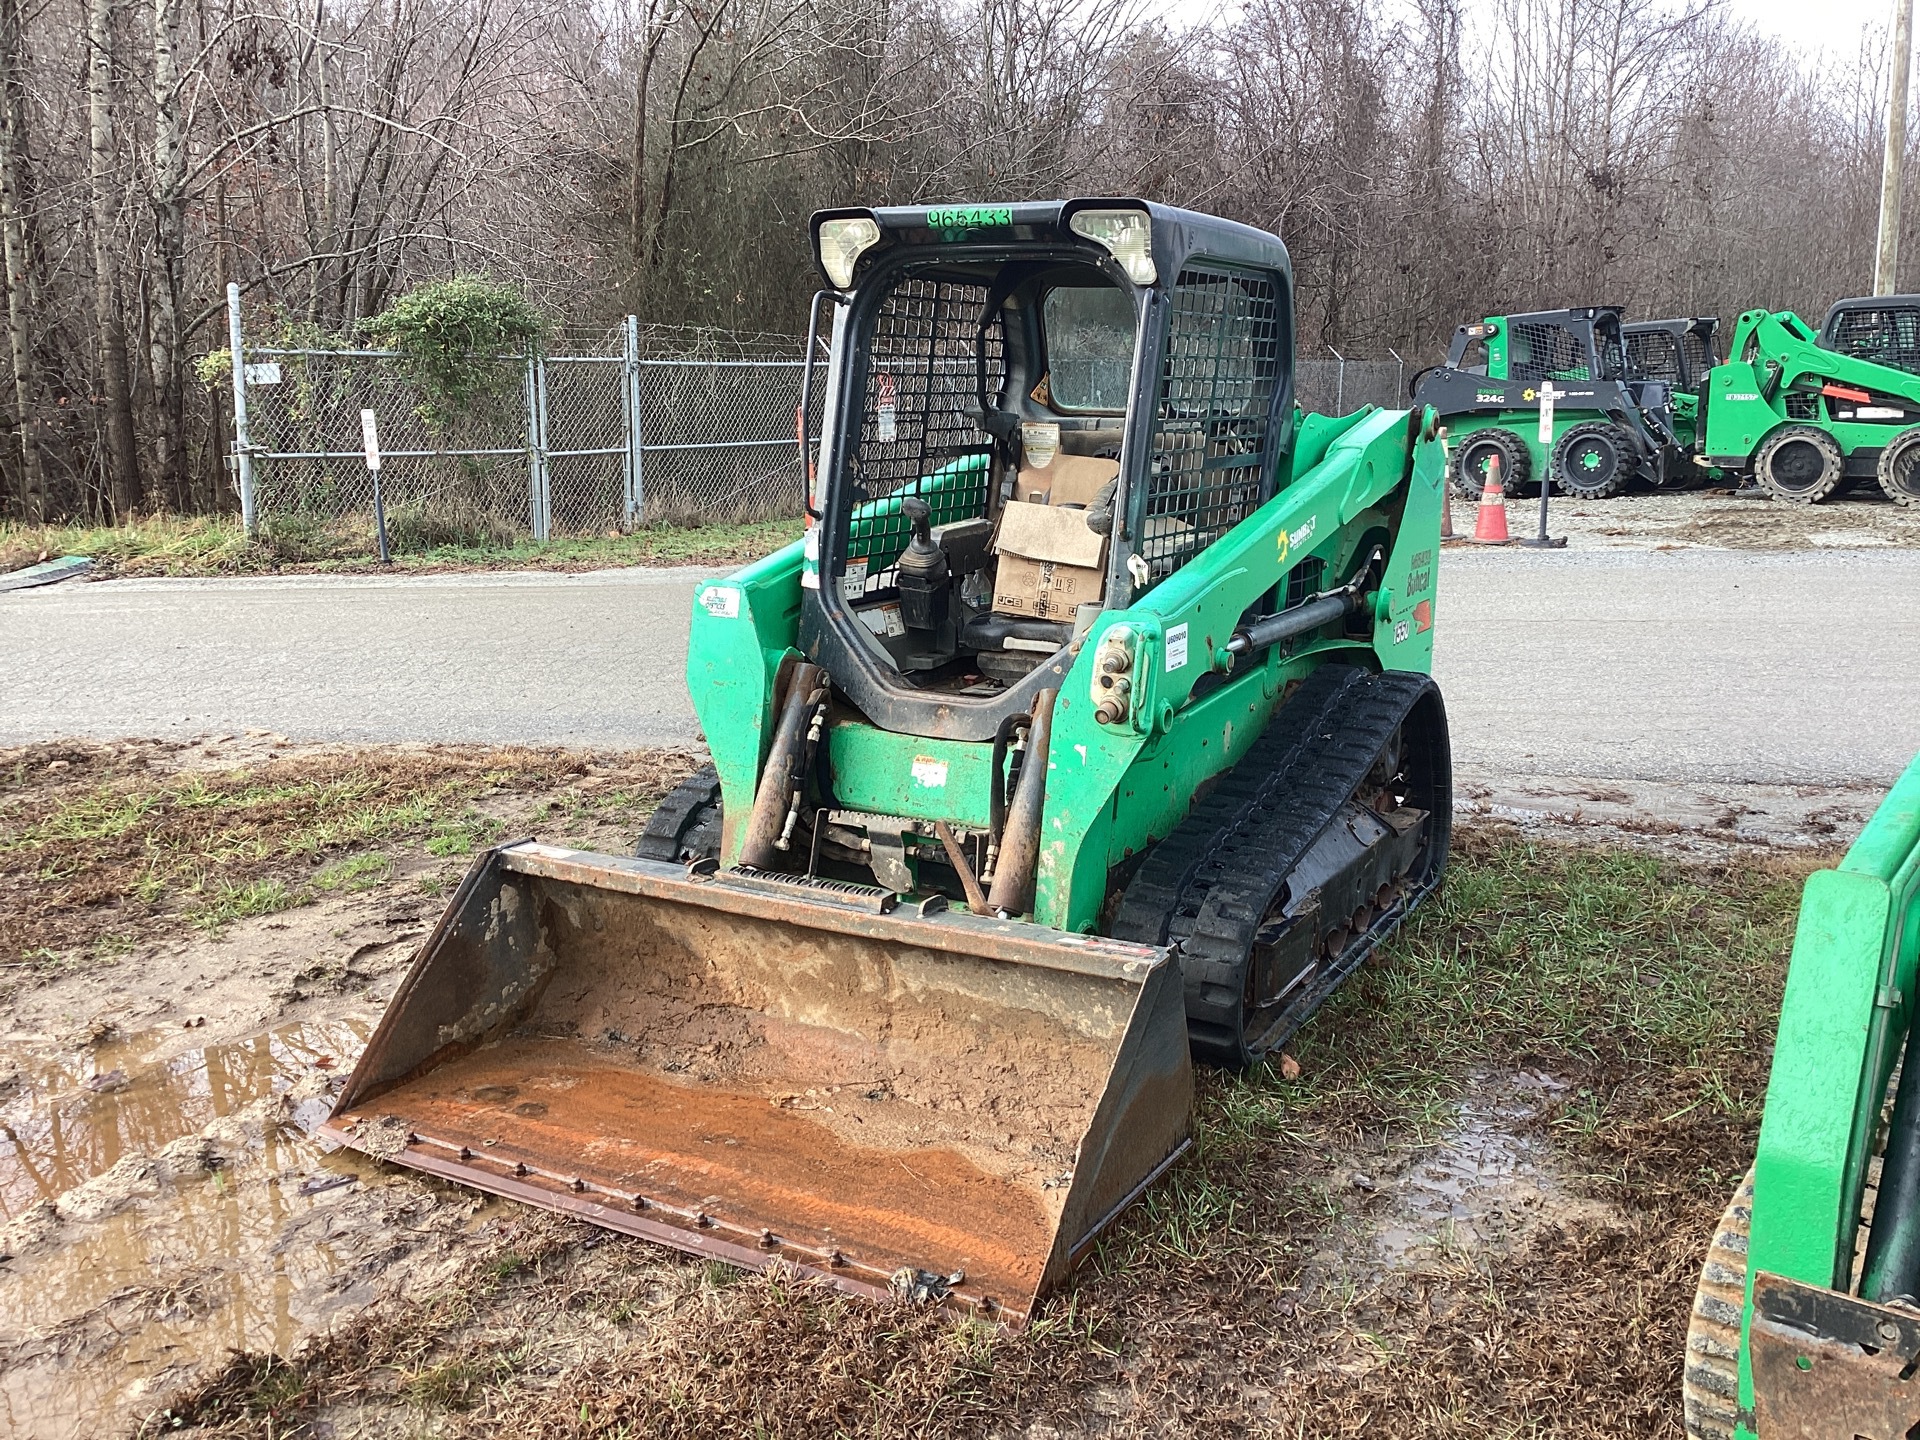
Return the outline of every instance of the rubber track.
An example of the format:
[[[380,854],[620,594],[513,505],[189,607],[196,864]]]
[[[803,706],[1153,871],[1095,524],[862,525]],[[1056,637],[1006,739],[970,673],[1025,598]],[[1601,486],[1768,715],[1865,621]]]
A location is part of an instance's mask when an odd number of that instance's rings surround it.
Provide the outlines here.
[[[721,794],[716,768],[709,764],[692,773],[662,800],[651,817],[634,851],[638,857],[675,863],[717,854],[720,840]]]
[[[1250,810],[1271,803],[1271,794],[1287,777],[1292,757],[1309,736],[1323,730],[1327,712],[1367,673],[1352,667],[1325,664],[1308,676],[1280,708],[1245,755],[1150,853],[1125,890],[1114,924],[1114,937],[1155,945],[1168,943],[1170,927],[1184,900],[1189,903],[1188,918],[1197,911],[1199,895],[1188,896],[1197,873]]]
[[[1224,1063],[1239,1063],[1240,1011],[1247,969],[1258,927],[1308,849],[1362,786],[1378,758],[1433,682],[1425,675],[1401,672],[1373,675],[1341,667],[1318,687],[1313,684],[1334,667],[1322,667],[1275,717],[1272,726],[1232,773],[1250,772],[1246,781],[1215,790],[1223,804],[1199,807],[1161,844],[1123,900],[1115,936],[1180,946],[1190,1029],[1197,1052]],[[1322,969],[1261,1036],[1263,1050],[1284,1043],[1419,898],[1415,894]],[[1151,928],[1144,912],[1159,903],[1162,924]],[[1184,879],[1172,894],[1166,878],[1176,872]],[[1136,905],[1134,888],[1150,878],[1151,890],[1143,890]],[[1437,882],[1438,866],[1430,868],[1429,885]]]

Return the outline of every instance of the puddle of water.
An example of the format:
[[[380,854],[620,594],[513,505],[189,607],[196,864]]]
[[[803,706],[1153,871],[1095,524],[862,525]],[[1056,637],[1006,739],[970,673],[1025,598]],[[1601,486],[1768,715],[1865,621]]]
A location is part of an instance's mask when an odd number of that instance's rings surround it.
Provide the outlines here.
[[[1375,1235],[1375,1252],[1388,1263],[1399,1263],[1438,1244],[1482,1246],[1498,1243],[1524,1212],[1540,1213],[1556,1203],[1557,1183],[1549,1168],[1544,1144],[1525,1130],[1552,1094],[1567,1088],[1552,1077],[1525,1072],[1493,1082],[1485,1081],[1461,1106],[1455,1122],[1431,1150],[1417,1161],[1397,1185],[1392,1212]]]
[[[48,1437],[97,1434],[104,1424],[130,1420],[197,1368],[222,1359],[229,1348],[288,1351],[335,1315],[372,1297],[366,1281],[351,1273],[380,1232],[386,1211],[363,1187],[380,1169],[352,1152],[334,1151],[304,1133],[332,1107],[325,1080],[348,1072],[371,1030],[366,1020],[349,1018],[282,1026],[246,1041],[165,1055],[180,1033],[140,1036],[83,1057],[15,1057],[21,1087],[0,1108],[0,1217],[15,1218],[39,1204],[71,1193],[125,1160],[155,1156],[170,1143],[214,1127],[221,1167],[160,1180],[133,1178],[126,1203],[97,1220],[62,1220],[47,1245],[29,1246],[0,1268],[0,1432]],[[302,1096],[287,1112],[260,1104],[297,1086]]]
[[[362,1019],[349,1018],[284,1025],[247,1040],[192,1049],[161,1061],[156,1055],[179,1035],[154,1032],[103,1045],[88,1055],[15,1056],[20,1087],[0,1108],[0,1224],[15,1218],[40,1200],[54,1200],[131,1155],[150,1155],[180,1137],[198,1134],[211,1122],[290,1088],[295,1080],[314,1071],[345,1076],[371,1030]],[[295,1121],[304,1128],[325,1115],[329,1101],[309,1098],[296,1109]]]

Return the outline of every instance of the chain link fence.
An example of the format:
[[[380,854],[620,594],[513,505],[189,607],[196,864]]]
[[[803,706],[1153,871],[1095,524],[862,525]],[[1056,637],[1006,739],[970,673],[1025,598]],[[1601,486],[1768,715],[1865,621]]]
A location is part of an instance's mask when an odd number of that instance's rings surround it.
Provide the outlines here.
[[[375,411],[381,450],[381,484],[390,527],[429,543],[491,541],[602,533],[650,522],[733,521],[799,514],[804,499],[794,423],[802,389],[801,339],[640,324],[632,317],[609,331],[561,334],[539,356],[501,356],[499,377],[486,400],[447,424],[405,375],[396,352],[372,349],[279,347],[248,342],[242,331],[237,289],[229,289],[230,345],[234,357],[234,466],[248,528],[283,522],[361,520],[373,514],[373,486],[362,442],[361,413]],[[1296,362],[1296,399],[1305,409],[1343,414],[1364,405],[1403,406],[1404,372],[1398,362],[1308,358]]]

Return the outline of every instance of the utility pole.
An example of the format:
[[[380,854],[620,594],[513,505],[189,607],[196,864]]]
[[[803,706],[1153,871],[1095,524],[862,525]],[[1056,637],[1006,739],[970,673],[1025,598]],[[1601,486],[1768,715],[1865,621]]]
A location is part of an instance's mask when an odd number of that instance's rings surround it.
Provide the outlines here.
[[[1895,0],[1893,50],[1873,293],[1883,295],[1895,292],[1899,240],[1914,0]]]

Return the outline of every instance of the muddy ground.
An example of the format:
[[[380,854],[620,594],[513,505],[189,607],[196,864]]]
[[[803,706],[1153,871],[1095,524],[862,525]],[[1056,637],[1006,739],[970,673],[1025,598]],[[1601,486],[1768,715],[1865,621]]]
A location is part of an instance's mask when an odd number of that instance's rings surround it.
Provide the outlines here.
[[[332,1150],[310,1134],[471,851],[517,834],[621,850],[688,757],[429,748],[359,752],[244,736],[198,745],[40,746],[0,758],[0,1207],[0,1431],[35,1437],[181,1431],[233,1435],[1000,1435],[1678,1435],[1679,1347],[1701,1248],[1750,1150],[1799,881],[1873,806],[1868,794],[1530,781],[1522,791],[1463,776],[1463,828],[1448,889],[1310,1025],[1285,1066],[1203,1078],[1195,1151],[1128,1214],[1037,1325],[1017,1336],[912,1306],[878,1308],[653,1247]]]
[[[1762,498],[1737,498],[1731,488],[1719,487],[1678,492],[1637,489],[1602,501],[1582,501],[1556,496],[1549,503],[1548,534],[1567,538],[1572,549],[1663,549],[1693,547],[1770,550],[1920,547],[1920,507],[1898,507],[1870,484],[1839,499],[1809,506]],[[1538,494],[1508,497],[1509,528],[1516,537],[1537,534]],[[1474,505],[1455,497],[1453,518],[1456,529],[1470,535],[1474,527]]]

